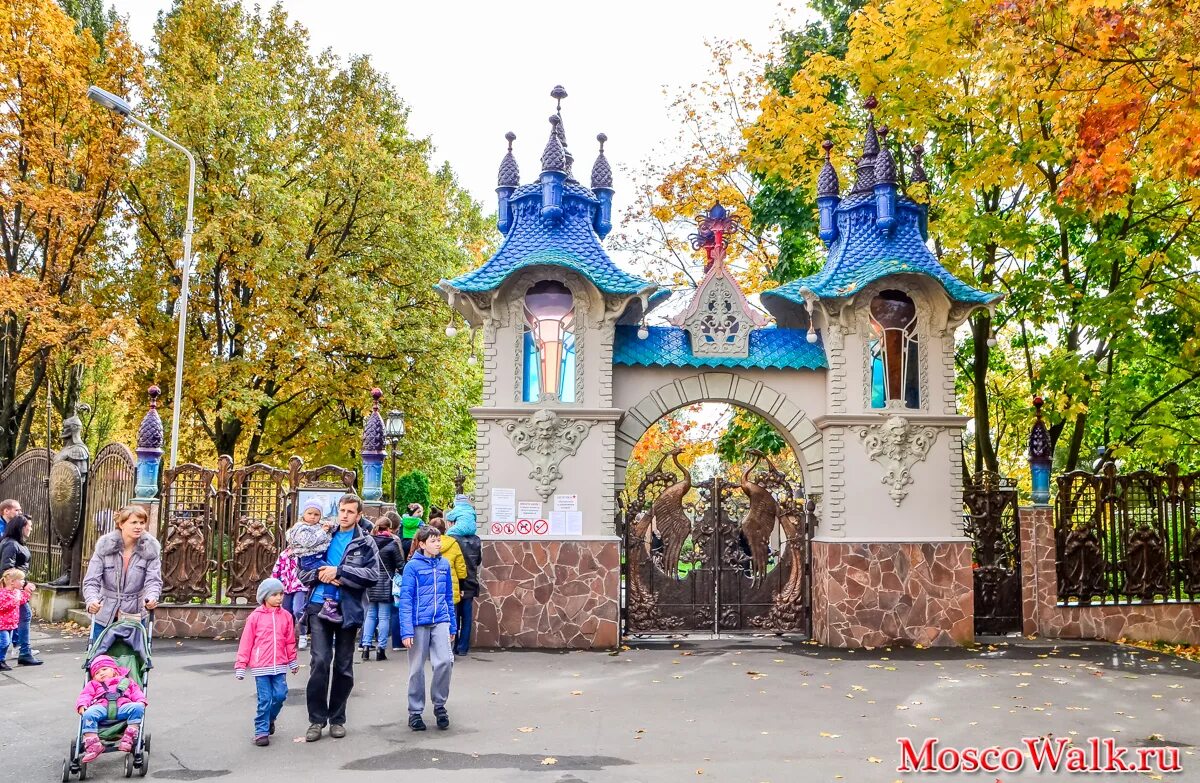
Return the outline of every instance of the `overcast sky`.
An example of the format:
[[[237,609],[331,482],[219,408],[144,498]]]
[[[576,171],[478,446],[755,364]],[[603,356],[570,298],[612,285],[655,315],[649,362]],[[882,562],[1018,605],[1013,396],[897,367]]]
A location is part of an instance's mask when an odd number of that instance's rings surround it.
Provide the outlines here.
[[[411,129],[433,138],[436,164],[448,159],[462,184],[490,211],[494,208],[496,172],[505,147],[504,132],[517,133],[515,148],[523,182],[533,181],[549,129],[547,119],[555,106],[548,93],[555,84],[563,84],[570,96],[563,102],[563,120],[579,177],[585,181],[596,153],[595,135],[603,130],[609,137],[606,151],[617,172],[617,217],[630,198],[631,186],[626,169],[646,158],[660,143],[674,138],[663,90],[674,92],[704,78],[711,66],[705,39],[745,39],[764,51],[778,38],[776,20],[795,17],[772,0],[664,2],[652,0],[615,0],[611,2],[524,2],[376,0],[283,0],[288,14],[307,28],[316,49],[331,48],[337,55],[366,54],[387,74],[411,109]],[[156,15],[171,6],[170,0],[112,0],[119,14],[128,16],[135,40],[149,48]]]

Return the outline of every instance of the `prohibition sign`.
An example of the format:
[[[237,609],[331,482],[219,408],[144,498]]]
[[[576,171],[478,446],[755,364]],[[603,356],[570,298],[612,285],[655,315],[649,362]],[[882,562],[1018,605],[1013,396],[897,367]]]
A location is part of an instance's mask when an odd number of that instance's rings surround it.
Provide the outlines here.
[[[504,523],[504,533],[508,535],[512,535],[515,531],[515,526],[511,523]]]
[[[500,535],[503,531],[503,527],[502,523],[493,523],[491,526],[491,535]]]
[[[548,522],[543,519],[539,519],[534,522],[533,529],[533,533],[540,535],[545,535],[548,531]]]
[[[532,530],[532,525],[530,521],[526,519],[520,519],[517,524],[517,533],[525,535],[529,534]]]

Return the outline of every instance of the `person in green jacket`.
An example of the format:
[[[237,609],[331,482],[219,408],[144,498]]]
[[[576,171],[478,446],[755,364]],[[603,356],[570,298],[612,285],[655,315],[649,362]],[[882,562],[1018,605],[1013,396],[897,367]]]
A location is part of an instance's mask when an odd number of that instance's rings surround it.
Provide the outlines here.
[[[406,512],[402,517],[401,522],[402,527],[401,536],[403,543],[402,551],[406,553],[409,551],[411,544],[417,530],[424,522],[424,510],[421,504],[417,503],[410,503]]]

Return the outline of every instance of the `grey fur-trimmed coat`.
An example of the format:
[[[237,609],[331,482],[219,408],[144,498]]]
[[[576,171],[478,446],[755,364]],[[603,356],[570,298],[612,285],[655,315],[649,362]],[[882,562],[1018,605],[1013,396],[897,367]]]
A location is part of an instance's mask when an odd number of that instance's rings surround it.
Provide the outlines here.
[[[120,600],[119,612],[145,614],[144,603],[148,600],[159,601],[162,588],[160,545],[149,533],[144,533],[135,546],[122,584],[122,535],[118,529],[98,538],[83,581],[83,596],[85,605],[100,601],[101,608],[95,619],[98,624],[108,626],[117,617],[119,596]]]

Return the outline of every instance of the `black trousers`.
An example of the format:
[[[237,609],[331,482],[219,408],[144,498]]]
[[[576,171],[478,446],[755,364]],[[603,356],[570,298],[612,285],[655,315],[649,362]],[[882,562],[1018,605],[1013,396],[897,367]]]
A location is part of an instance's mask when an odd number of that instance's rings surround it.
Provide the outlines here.
[[[345,627],[340,624],[332,623],[317,616],[319,605],[310,605],[311,609],[307,611],[311,641],[310,675],[306,690],[306,697],[310,723],[321,725],[344,725],[346,721],[346,705],[353,687],[353,664],[356,651],[355,643],[358,626]]]

